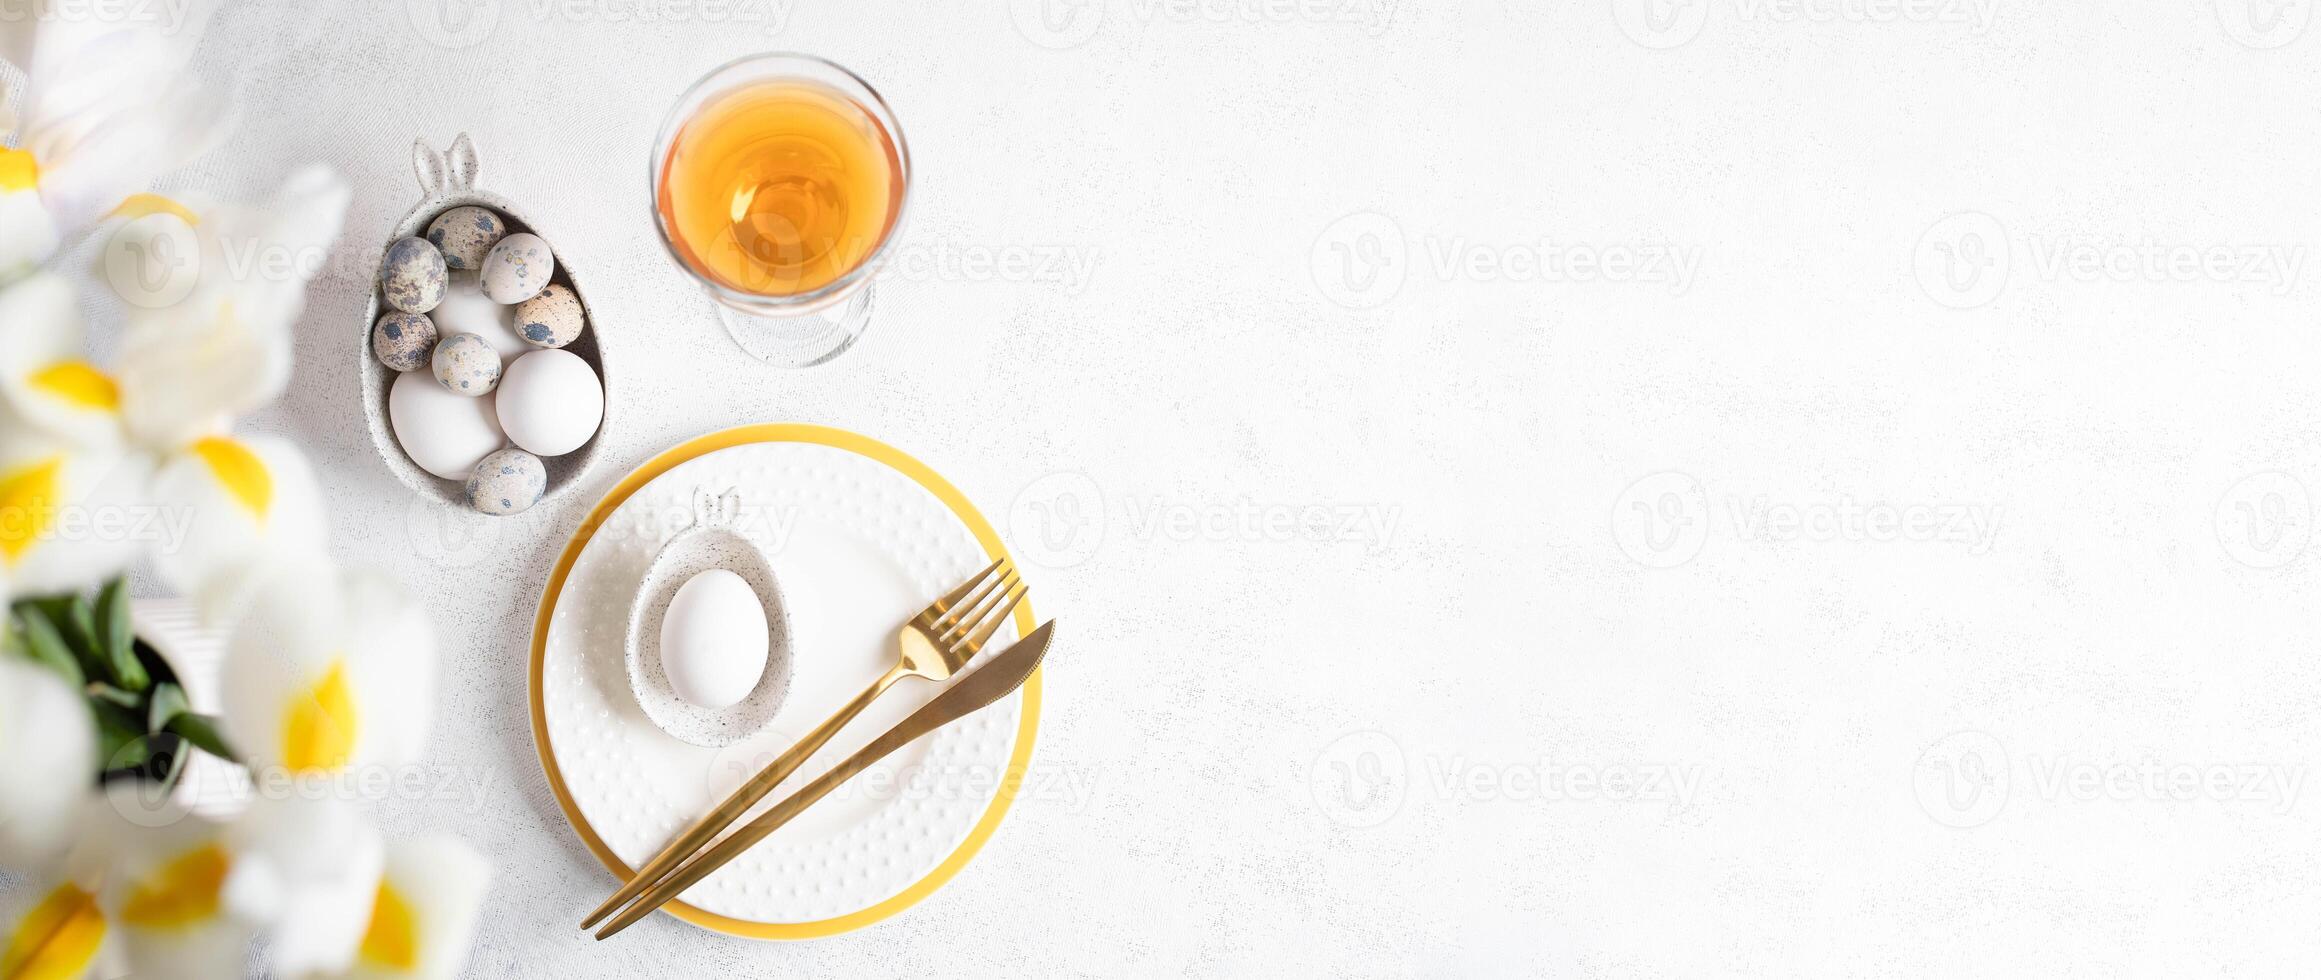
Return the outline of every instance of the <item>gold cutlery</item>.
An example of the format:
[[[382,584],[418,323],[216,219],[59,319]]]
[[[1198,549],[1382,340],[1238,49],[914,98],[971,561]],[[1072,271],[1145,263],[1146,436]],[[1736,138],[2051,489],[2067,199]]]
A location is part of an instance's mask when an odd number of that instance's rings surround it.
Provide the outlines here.
[[[699,853],[645,891],[639,899],[594,935],[597,940],[606,939],[646,916],[766,837],[850,778],[910,742],[982,708],[1018,689],[1039,665],[1049,645],[1053,624],[1052,620],[950,686],[889,731],[706,851]],[[648,880],[641,873],[634,881]]]
[[[899,663],[735,791],[727,800],[695,822],[634,874],[624,886],[589,915],[581,927],[592,926],[657,880],[679,861],[698,850],[768,794],[893,684],[909,675],[942,682],[957,673],[979,651],[1028,592],[1004,556],[918,613],[898,631]]]

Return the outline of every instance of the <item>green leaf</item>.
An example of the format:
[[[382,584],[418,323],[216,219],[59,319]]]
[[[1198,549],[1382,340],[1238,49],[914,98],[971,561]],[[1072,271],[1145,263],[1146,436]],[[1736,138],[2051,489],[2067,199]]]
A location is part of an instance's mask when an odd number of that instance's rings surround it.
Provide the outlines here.
[[[174,718],[190,711],[190,704],[182,688],[172,683],[162,683],[152,688],[148,716],[148,729],[157,732],[165,730]]]
[[[94,613],[92,601],[87,596],[73,595],[64,606],[64,618],[57,621],[67,639],[76,649],[92,654],[98,654],[102,652],[97,642],[94,624]]]
[[[91,676],[113,677],[109,662],[97,647],[93,637],[90,606],[85,597],[69,596],[45,602],[43,611],[75,657],[79,660],[85,673]]]
[[[37,604],[27,603],[17,606],[17,619],[21,626],[25,650],[32,658],[56,671],[76,690],[86,685],[86,675],[53,623]]]
[[[118,577],[109,582],[100,593],[95,606],[96,642],[107,657],[115,661],[135,660],[133,630],[130,619],[130,599],[128,595],[126,577]]]
[[[167,725],[166,730],[183,738],[190,743],[219,758],[233,762],[239,762],[237,754],[219,732],[218,722],[214,717],[187,712],[175,715]]]
[[[52,623],[61,627],[70,617],[71,596],[47,596],[25,600],[25,603],[39,609]]]
[[[137,694],[121,690],[101,681],[87,684],[87,692],[91,698],[104,701],[136,713],[144,706],[145,699]]]
[[[152,744],[141,718],[130,710],[103,700],[93,700],[89,703],[98,722],[100,765],[106,771],[137,768],[145,764],[150,756]]]
[[[164,789],[175,789],[193,752],[193,746],[181,736],[163,735],[162,739],[168,763],[168,769],[160,775],[160,781]]]
[[[69,610],[70,619],[67,635],[83,653],[85,660],[93,660],[102,666],[98,670],[109,677],[116,686],[134,692],[144,692],[151,684],[149,673],[128,644],[116,649],[103,640],[98,629],[95,607],[86,596],[76,596],[71,599]],[[125,604],[120,614],[126,615]],[[124,599],[116,601],[126,604]]]

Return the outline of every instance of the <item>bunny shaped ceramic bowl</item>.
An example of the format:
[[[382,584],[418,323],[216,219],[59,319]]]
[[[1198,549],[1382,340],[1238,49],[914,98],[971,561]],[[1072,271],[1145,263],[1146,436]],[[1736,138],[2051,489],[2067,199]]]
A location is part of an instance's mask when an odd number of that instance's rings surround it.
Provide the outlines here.
[[[733,490],[695,489],[692,524],[674,534],[661,548],[647,568],[631,608],[627,632],[626,665],[630,683],[641,708],[656,725],[679,740],[702,747],[726,747],[758,733],[772,724],[787,697],[791,676],[791,647],[789,622],[771,563],[740,527],[740,502]],[[695,576],[717,568],[733,573],[745,582],[764,610],[769,636],[767,660],[762,673],[743,699],[724,708],[705,708],[679,696],[663,660],[662,627],[678,590]]]
[[[475,189],[478,165],[473,142],[463,132],[453,142],[448,152],[438,153],[423,140],[414,142],[413,164],[423,197],[385,237],[386,243],[424,234],[430,223],[450,208],[472,205],[490,209],[504,219],[509,233],[530,232],[555,245],[559,239],[547,234],[502,197]],[[423,497],[464,512],[474,513],[462,482],[434,476],[411,459],[393,431],[388,398],[398,374],[381,363],[374,353],[371,329],[387,306],[375,284],[366,315],[357,333],[360,382],[365,415],[377,452],[398,480]],[[614,375],[608,371],[601,340],[603,325],[593,314],[566,250],[557,248],[550,282],[570,289],[580,305],[586,328],[577,339],[562,348],[582,359],[594,371],[604,390],[604,417],[588,440],[571,452],[541,458],[545,468],[545,488],[532,510],[566,492],[596,460],[606,427],[614,423]]]

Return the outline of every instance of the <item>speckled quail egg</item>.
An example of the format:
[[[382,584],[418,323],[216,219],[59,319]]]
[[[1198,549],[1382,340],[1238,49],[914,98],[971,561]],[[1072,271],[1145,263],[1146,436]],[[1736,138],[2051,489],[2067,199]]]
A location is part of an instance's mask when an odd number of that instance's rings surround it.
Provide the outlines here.
[[[414,236],[395,240],[387,249],[379,270],[379,282],[386,302],[399,312],[426,314],[441,302],[447,286],[447,267],[442,253],[426,240]]]
[[[375,325],[372,339],[374,354],[383,365],[397,372],[411,371],[428,366],[439,335],[434,323],[427,315],[390,311],[381,315]]]
[[[425,238],[442,252],[446,265],[453,270],[480,270],[488,253],[507,233],[507,226],[499,216],[486,208],[475,206],[462,206],[446,211],[429,224]]]
[[[568,288],[560,284],[550,284],[538,295],[519,304],[516,309],[515,328],[526,343],[543,348],[563,348],[578,338],[585,326],[585,318],[577,296]]]
[[[480,271],[483,290],[493,301],[507,305],[520,303],[537,295],[547,286],[554,271],[554,259],[548,243],[531,233],[516,233],[507,236],[491,248]]]
[[[539,458],[519,448],[507,448],[491,453],[478,462],[466,482],[465,491],[472,506],[485,514],[504,516],[523,512],[535,504],[544,493],[546,477],[544,464]]]
[[[502,364],[499,354],[482,338],[474,334],[460,333],[443,339],[434,350],[432,364],[435,377],[448,391],[473,397],[491,393],[498,385],[502,372]]]

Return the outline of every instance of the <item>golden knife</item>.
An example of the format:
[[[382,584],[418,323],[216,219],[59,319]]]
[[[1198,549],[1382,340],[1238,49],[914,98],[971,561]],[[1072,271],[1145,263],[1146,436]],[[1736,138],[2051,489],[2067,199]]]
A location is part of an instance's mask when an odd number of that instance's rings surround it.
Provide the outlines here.
[[[669,873],[594,935],[599,941],[610,937],[651,913],[782,826],[843,783],[901,747],[994,702],[1020,688],[1039,665],[1051,640],[1052,620],[951,685],[888,732],[755,819]]]

